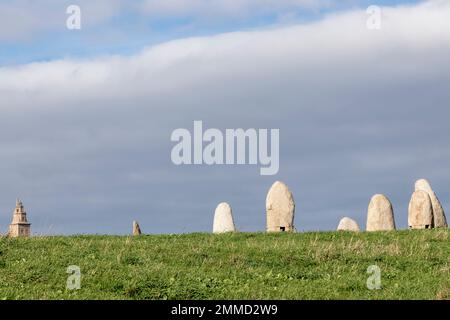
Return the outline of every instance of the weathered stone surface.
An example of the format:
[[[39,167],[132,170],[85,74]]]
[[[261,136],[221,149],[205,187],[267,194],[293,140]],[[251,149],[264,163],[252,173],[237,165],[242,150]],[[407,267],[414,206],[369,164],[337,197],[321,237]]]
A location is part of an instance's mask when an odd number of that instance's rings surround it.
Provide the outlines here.
[[[410,229],[428,229],[433,228],[433,209],[431,200],[428,192],[422,190],[418,190],[413,193],[409,204],[408,215],[408,225]]]
[[[437,228],[444,227],[442,228],[447,228],[448,226],[444,210],[439,200],[428,181],[424,179],[418,179],[415,184],[415,191],[421,190],[427,192],[430,198],[432,204],[433,212],[434,227]]]
[[[267,232],[271,232],[294,231],[294,224],[295,204],[293,196],[291,192],[285,184],[279,181],[276,181],[269,190],[266,199],[266,216],[267,220],[266,227]]]
[[[350,218],[346,217],[345,217],[341,219],[337,228],[338,231],[352,231],[356,232],[360,231],[359,227],[356,221]]]
[[[27,220],[27,215],[23,205],[21,201],[17,198],[16,205],[15,210],[14,210],[12,222],[9,227],[8,237],[29,237],[31,233],[31,224]]]
[[[139,224],[137,221],[133,221],[133,228],[132,232],[133,236],[138,236],[142,234]]]
[[[393,209],[392,204],[386,196],[379,194],[373,196],[369,204],[368,208],[366,228],[367,231],[384,231],[395,230],[395,223]]]
[[[415,191],[422,190],[428,192],[432,191],[431,185],[429,183],[426,179],[420,179],[415,182]]]
[[[236,230],[232,213],[232,209],[230,205],[226,202],[222,202],[216,207],[214,216],[213,229],[213,233],[235,232]]]

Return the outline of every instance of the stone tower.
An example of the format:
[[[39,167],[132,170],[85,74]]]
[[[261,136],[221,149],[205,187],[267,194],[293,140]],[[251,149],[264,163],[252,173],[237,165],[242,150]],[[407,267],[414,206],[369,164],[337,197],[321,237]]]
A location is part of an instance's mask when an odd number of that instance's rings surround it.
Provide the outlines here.
[[[19,199],[17,199],[16,204],[15,210],[14,210],[12,222],[9,227],[9,231],[8,235],[11,237],[29,237],[30,235],[31,224],[29,222],[28,224],[26,213],[24,209],[24,207],[22,203]]]

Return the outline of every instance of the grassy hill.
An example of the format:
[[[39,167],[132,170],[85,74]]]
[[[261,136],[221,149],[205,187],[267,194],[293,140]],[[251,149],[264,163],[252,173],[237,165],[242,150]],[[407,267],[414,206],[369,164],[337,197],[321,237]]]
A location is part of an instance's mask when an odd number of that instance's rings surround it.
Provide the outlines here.
[[[218,235],[206,234],[156,235],[136,237],[110,236],[35,237],[28,239],[0,239],[0,299],[241,299],[450,299],[450,229],[438,230],[384,232],[369,233],[319,232],[287,234],[242,233]],[[67,268],[70,264],[81,267],[81,290],[66,290]],[[368,276],[367,269],[371,264],[380,267],[382,288],[378,290],[368,290],[366,284]]]

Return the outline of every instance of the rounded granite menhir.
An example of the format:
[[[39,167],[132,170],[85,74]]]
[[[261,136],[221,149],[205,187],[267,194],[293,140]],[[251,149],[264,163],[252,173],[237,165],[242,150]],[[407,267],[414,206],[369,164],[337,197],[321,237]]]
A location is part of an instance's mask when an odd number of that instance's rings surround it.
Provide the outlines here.
[[[227,203],[225,202],[221,202],[217,207],[215,211],[213,226],[213,233],[235,232],[236,230],[233,217],[232,212],[231,206]]]
[[[438,198],[435,193],[432,189],[428,181],[424,179],[418,179],[415,184],[415,191],[420,191],[418,190],[425,191],[429,195],[432,205],[433,216],[434,228],[447,228],[448,226],[444,210]]]
[[[283,183],[279,181],[276,181],[269,190],[266,199],[266,228],[267,232],[272,232],[295,231],[294,224],[295,204],[293,196],[288,187]]]
[[[408,225],[410,229],[430,229],[434,227],[433,218],[433,209],[431,200],[429,195],[426,191],[418,190],[413,193],[409,204],[408,213]]]
[[[346,217],[345,217],[341,219],[337,228],[337,231],[348,231],[359,232],[360,230],[358,225],[356,221],[350,218]]]
[[[392,205],[390,201],[386,196],[379,194],[372,196],[368,208],[366,230],[369,231],[388,231],[396,229],[395,224],[393,209]]]

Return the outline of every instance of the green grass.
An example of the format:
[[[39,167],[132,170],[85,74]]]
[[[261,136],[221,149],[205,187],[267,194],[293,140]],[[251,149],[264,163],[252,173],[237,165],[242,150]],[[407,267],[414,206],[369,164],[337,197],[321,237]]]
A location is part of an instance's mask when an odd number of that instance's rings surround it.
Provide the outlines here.
[[[108,236],[35,237],[28,239],[0,239],[0,299],[450,299],[450,229],[363,233],[331,232],[322,232],[287,234],[242,233],[218,235],[207,234],[155,235],[136,237]],[[82,269],[81,290],[66,290],[67,275],[66,270],[69,265],[77,265]],[[381,290],[368,290],[366,284],[368,276],[367,269],[371,265],[377,265],[381,270]]]

